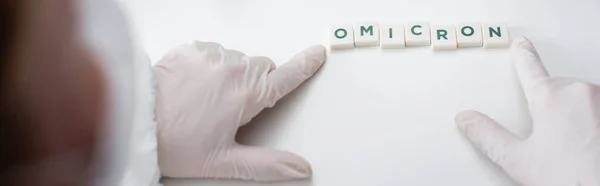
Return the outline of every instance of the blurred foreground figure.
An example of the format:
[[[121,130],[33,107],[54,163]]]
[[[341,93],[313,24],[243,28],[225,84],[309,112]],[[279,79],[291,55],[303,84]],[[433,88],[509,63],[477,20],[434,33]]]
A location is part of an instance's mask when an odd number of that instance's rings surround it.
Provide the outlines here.
[[[162,171],[164,176],[181,177],[225,178],[266,181],[309,178],[312,172],[309,164],[302,158],[291,153],[264,148],[238,145],[234,140],[237,128],[247,123],[263,109],[271,106],[314,74],[325,61],[325,49],[321,46],[312,47],[294,57],[281,68],[276,68],[273,62],[265,57],[247,57],[243,53],[226,49],[215,43],[192,42],[181,46],[170,53],[153,69],[147,57],[131,39],[127,21],[114,2],[105,0],[7,0],[0,3],[1,46],[0,115],[2,122],[0,129],[0,185],[42,185],[46,186],[87,185],[157,185]],[[153,71],[158,74],[154,82]],[[155,98],[159,107],[154,108]],[[153,121],[155,110],[157,122]]]

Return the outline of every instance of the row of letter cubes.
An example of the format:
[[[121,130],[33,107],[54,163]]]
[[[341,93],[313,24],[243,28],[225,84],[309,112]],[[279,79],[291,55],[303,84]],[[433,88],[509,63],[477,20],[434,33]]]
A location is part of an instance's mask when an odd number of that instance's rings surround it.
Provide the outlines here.
[[[460,24],[456,26],[434,26],[430,27],[429,23],[421,22],[404,24],[384,24],[380,25],[376,22],[368,22],[352,25],[341,25],[332,27],[330,31],[330,48],[334,50],[339,49],[347,49],[356,47],[371,46],[376,46],[380,45],[383,48],[404,48],[407,46],[427,46],[431,45],[434,50],[454,50],[458,48],[469,47],[500,48],[509,47],[508,29],[505,24],[480,24],[476,23],[468,24]]]

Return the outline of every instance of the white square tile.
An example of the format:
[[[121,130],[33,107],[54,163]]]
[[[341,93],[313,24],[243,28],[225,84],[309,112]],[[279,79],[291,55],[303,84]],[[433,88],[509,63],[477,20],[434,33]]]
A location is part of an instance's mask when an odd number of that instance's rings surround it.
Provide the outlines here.
[[[356,47],[371,46],[378,46],[379,44],[379,26],[377,22],[365,22],[361,23],[358,23],[354,25],[354,42]]]
[[[483,42],[481,24],[473,23],[464,23],[462,24],[458,24],[456,28],[457,38],[458,47],[481,47]]]
[[[353,48],[355,47],[354,42],[354,38],[353,25],[349,24],[345,25],[340,25],[331,27],[329,35],[330,39],[330,48],[333,50],[348,49]]]
[[[483,24],[482,28],[483,32],[483,44],[484,48],[504,48],[509,46],[509,35],[507,26],[504,24]]]
[[[457,49],[456,32],[455,27],[449,26],[433,26],[431,30],[431,38],[432,42],[431,44],[433,49],[436,50],[455,50]]]
[[[387,49],[396,48],[405,48],[405,40],[404,25],[400,24],[384,24],[380,25],[380,42],[381,48]]]
[[[429,23],[425,22],[410,22],[412,23],[407,23],[405,27],[405,36],[406,46],[426,46],[430,45],[431,38],[430,37],[430,28]]]

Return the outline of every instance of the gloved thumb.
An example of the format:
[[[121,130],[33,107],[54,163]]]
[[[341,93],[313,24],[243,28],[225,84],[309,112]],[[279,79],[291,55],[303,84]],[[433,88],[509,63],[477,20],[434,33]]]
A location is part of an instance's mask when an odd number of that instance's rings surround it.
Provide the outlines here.
[[[208,169],[206,177],[213,178],[237,179],[259,181],[280,181],[302,179],[310,177],[313,174],[309,163],[301,157],[292,153],[278,150],[261,147],[238,145],[237,144],[223,155],[216,157],[207,169]]]
[[[464,111],[456,115],[455,120],[459,129],[474,146],[494,162],[506,170],[508,168],[513,166],[518,158],[516,158],[517,154],[518,145],[520,145],[521,141],[520,139],[500,125],[495,121],[482,113],[468,110],[469,111]]]

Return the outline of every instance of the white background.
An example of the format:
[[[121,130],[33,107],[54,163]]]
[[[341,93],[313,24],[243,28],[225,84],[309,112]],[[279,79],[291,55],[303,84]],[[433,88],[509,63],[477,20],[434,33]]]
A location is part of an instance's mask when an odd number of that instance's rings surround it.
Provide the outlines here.
[[[346,186],[363,185],[470,185],[476,186],[497,185],[514,185],[508,176],[479,153],[458,133],[453,120],[455,113],[465,109],[476,109],[487,114],[520,136],[526,137],[532,129],[525,101],[510,62],[507,49],[487,50],[480,48],[435,52],[428,47],[386,50],[375,47],[331,52],[325,65],[314,77],[271,109],[254,119],[241,138],[244,143],[268,146],[297,153],[312,163],[314,174],[312,180],[268,184],[243,182],[191,179],[163,179],[167,186],[213,185],[217,186],[236,185]],[[390,22],[427,21],[432,24],[453,25],[462,22],[500,22],[508,24],[511,37],[526,35],[536,46],[551,75],[574,77],[600,84],[600,1],[594,0],[400,0],[285,0],[131,0],[128,5],[135,29],[141,42],[154,62],[170,49],[192,39],[217,42],[250,55],[264,55],[281,64],[301,50],[313,44],[327,44],[327,32],[330,25],[368,21]]]

